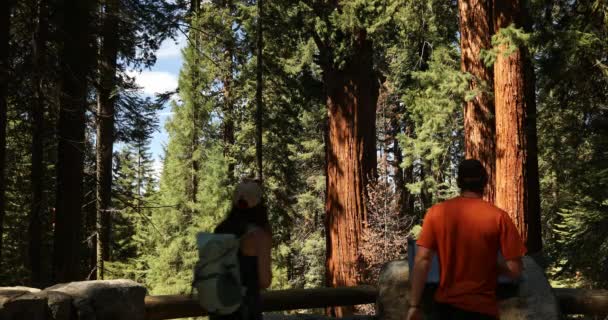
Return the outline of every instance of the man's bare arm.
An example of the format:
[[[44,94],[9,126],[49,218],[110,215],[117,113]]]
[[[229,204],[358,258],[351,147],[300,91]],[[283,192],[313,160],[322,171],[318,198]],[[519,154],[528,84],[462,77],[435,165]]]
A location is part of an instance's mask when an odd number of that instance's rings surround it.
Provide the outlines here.
[[[434,255],[434,251],[431,250],[424,247],[418,246],[412,277],[411,292],[409,302],[410,306],[420,307],[422,296],[424,289],[428,273],[430,269],[433,255]]]

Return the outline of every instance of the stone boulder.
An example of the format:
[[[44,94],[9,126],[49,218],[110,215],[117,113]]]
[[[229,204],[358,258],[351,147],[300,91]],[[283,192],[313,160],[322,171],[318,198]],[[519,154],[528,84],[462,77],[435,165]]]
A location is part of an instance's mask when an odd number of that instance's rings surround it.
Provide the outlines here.
[[[409,298],[409,266],[407,260],[397,260],[386,263],[380,271],[378,286],[378,296],[376,304],[376,314],[379,319],[390,320],[404,320],[407,314],[408,308],[407,302]]]
[[[523,257],[524,269],[521,282],[516,286],[498,288],[500,320],[556,320],[561,319],[558,302],[541,267],[530,257]],[[387,263],[381,271],[378,286],[379,292],[376,305],[376,314],[379,319],[388,320],[404,320],[408,310],[409,286],[409,267],[407,261],[399,260]],[[434,318],[432,296],[434,291],[432,287],[426,287],[422,303],[425,312],[430,318]]]
[[[72,298],[72,306],[75,310],[78,320],[143,320],[145,317],[145,307],[144,300],[146,293],[145,287],[131,280],[100,280],[96,281],[89,281],[75,282],[55,285],[44,290],[44,293],[50,296],[57,293],[68,295]],[[58,308],[57,313],[65,312],[65,309],[59,310]]]
[[[263,320],[335,320],[335,318],[320,314],[306,313],[292,314],[274,313],[263,313]],[[374,320],[378,319],[374,316],[356,315],[352,315],[350,316],[346,316],[340,319],[345,320]]]
[[[46,298],[39,296],[40,289],[21,287],[0,287],[0,320],[30,320],[46,319],[46,312],[47,302]]]
[[[47,320],[77,320],[75,310],[72,306],[72,297],[64,293],[52,291],[43,291],[37,294],[47,300]]]
[[[499,304],[500,316],[501,320],[525,320],[529,319],[542,320],[556,320],[561,319],[558,302],[546,277],[542,268],[535,262],[533,258],[527,256],[523,258],[524,270],[521,281],[517,289],[515,296],[501,300]]]

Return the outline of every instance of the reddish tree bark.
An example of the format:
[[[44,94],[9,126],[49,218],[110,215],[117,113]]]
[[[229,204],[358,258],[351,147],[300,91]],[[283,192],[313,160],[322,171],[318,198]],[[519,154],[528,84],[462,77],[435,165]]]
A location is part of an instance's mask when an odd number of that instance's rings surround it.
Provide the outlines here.
[[[505,210],[512,218],[527,246],[530,253],[539,252],[542,248],[540,221],[540,197],[539,192],[536,131],[536,110],[534,91],[534,74],[528,53],[525,48],[520,48],[508,56],[499,52],[494,67],[494,75],[496,118],[496,205]],[[513,24],[517,27],[525,26],[526,10],[522,1],[518,0],[497,0],[494,4],[494,27],[496,31]]]
[[[99,70],[100,78],[100,85],[98,89],[97,130],[96,171],[97,186],[96,193],[97,215],[96,219],[97,241],[97,257],[96,262],[98,280],[104,279],[104,261],[110,260],[111,215],[109,211],[111,204],[112,176],[112,163],[114,136],[115,92],[118,45],[118,24],[119,0],[106,0],[104,4],[104,19],[103,23]]]
[[[63,37],[61,44],[60,56],[62,91],[60,99],[60,107],[58,127],[57,175],[56,214],[54,237],[53,272],[55,282],[64,282],[77,280],[81,279],[81,243],[83,188],[83,181],[85,126],[85,113],[87,106],[87,79],[93,55],[91,51],[89,25],[90,20],[91,4],[90,0],[64,0],[60,8],[62,15],[60,26]]]
[[[469,89],[479,91],[476,97],[465,104],[464,115],[465,157],[477,159],[482,162],[488,174],[488,184],[485,190],[484,199],[490,202],[494,202],[495,194],[495,133],[494,102],[488,91],[492,89],[493,79],[492,70],[484,65],[480,58],[480,51],[491,47],[492,24],[491,15],[491,0],[459,0],[461,47],[461,71],[470,73],[473,77]]]
[[[367,216],[365,204],[365,192],[368,179],[375,174],[376,163],[375,124],[376,115],[375,111],[379,85],[373,69],[372,58],[372,44],[366,37],[365,31],[360,31],[354,36],[356,40],[355,52],[343,68],[339,69],[329,63],[322,65],[328,111],[328,139],[326,157],[327,172],[326,179],[326,237],[327,245],[326,278],[328,286],[335,287],[356,285],[360,281],[357,267],[363,226]],[[351,313],[353,308],[337,307],[330,312],[335,316],[340,317]]]

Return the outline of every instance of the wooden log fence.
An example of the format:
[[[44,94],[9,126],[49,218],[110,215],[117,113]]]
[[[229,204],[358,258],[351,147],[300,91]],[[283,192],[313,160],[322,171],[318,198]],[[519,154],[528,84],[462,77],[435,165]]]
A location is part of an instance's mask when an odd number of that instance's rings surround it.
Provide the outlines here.
[[[306,309],[324,308],[330,306],[341,306],[365,304],[374,302],[378,293],[376,288],[372,286],[359,286],[355,287],[302,289],[279,290],[262,292],[261,297],[262,310],[266,312]],[[145,298],[146,320],[157,320],[199,316],[207,315],[207,312],[200,307],[198,300],[188,295],[165,295],[161,296],[148,296]]]
[[[574,314],[606,316],[608,315],[608,290],[577,289],[569,288],[553,288],[562,312],[565,314]]]
[[[375,303],[378,292],[374,286],[358,286],[354,287],[305,289],[294,289],[262,292],[262,308],[264,312],[323,308],[333,306],[348,306]],[[158,320],[202,316],[207,315],[206,311],[201,308],[196,298],[188,295],[163,295],[159,296],[147,296],[145,300],[146,320]],[[561,288],[553,288],[563,314],[608,315],[608,290],[596,290]]]

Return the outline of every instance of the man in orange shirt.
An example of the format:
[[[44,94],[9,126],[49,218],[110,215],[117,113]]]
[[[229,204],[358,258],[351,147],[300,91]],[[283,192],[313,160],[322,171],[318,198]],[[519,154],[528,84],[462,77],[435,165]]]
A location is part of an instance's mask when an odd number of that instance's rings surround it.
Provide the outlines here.
[[[487,174],[479,160],[463,160],[458,169],[458,185],[461,190],[460,196],[435,205],[429,209],[425,216],[422,231],[417,241],[418,247],[412,277],[412,285],[409,302],[408,320],[422,319],[421,299],[433,255],[437,252],[440,264],[440,283],[435,295],[440,319],[498,319],[498,308],[496,294],[497,278],[500,273],[515,279],[520,277],[523,267],[521,257],[527,252],[515,226],[507,213],[482,199],[484,189],[487,182]],[[498,263],[497,256],[499,250],[504,257],[504,261]]]

